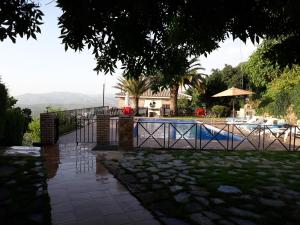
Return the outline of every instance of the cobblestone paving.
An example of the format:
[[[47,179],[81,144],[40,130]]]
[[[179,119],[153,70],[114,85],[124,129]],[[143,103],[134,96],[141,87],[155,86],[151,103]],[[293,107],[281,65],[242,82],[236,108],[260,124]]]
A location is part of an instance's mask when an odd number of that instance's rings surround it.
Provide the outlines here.
[[[237,224],[242,225],[278,225],[288,224],[293,225],[299,224],[300,218],[300,154],[289,152],[269,152],[247,151],[239,152],[213,151],[209,152],[177,151],[140,151],[126,154],[121,160],[102,160],[106,167],[122,181],[134,195],[138,197],[145,206],[158,216],[161,221],[168,225],[175,224],[193,224],[210,225],[214,224],[227,225]]]
[[[11,147],[0,151],[0,225],[21,225],[25,224],[28,225],[46,225],[51,224],[49,197],[47,191],[46,176],[46,172],[43,166],[42,158],[40,157],[39,148],[29,147]]]

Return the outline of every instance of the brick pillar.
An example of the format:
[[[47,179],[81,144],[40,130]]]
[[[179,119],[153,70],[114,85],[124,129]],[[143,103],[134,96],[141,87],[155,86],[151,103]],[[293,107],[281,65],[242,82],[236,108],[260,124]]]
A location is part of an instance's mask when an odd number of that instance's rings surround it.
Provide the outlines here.
[[[96,120],[96,124],[97,128],[96,133],[97,144],[102,145],[109,145],[110,143],[110,115],[107,115],[97,114]]]
[[[57,134],[57,126],[56,119],[57,117],[55,113],[41,113],[40,116],[40,127],[41,143],[42,145],[49,144],[55,144],[56,142]]]
[[[118,146],[119,150],[125,151],[132,150],[133,148],[133,127],[134,123],[133,121],[133,117],[129,116],[125,116],[121,115],[123,116],[119,116],[118,127],[119,125],[119,142]]]

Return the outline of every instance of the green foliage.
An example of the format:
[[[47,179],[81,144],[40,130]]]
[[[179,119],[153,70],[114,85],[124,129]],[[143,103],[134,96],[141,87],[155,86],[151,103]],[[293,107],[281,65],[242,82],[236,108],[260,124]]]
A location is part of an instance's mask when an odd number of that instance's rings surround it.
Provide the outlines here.
[[[23,141],[23,145],[32,145],[34,143],[39,143],[40,141],[40,121],[39,119],[35,119],[30,123],[28,127],[28,131],[24,134]]]
[[[216,69],[212,70],[212,73],[206,79],[206,92],[202,95],[201,99],[204,104],[210,109],[213,105],[223,105],[228,107],[232,107],[232,97],[223,97],[217,98],[211,97],[214,95],[229,88],[234,86],[238,88],[245,89],[249,89],[253,87],[249,80],[249,76],[241,70],[241,65],[236,66],[238,67],[233,67],[229,65],[225,65],[225,66],[222,70]],[[244,97],[236,97],[236,107],[240,107],[244,101]]]
[[[263,57],[270,61],[271,62],[275,65],[277,65],[282,68],[289,67],[291,67],[296,64],[300,65],[300,56],[299,52],[300,46],[299,38],[300,40],[299,29],[299,25],[296,31],[296,28],[294,33],[286,36],[282,36],[278,38],[276,43],[273,44],[275,45],[270,46],[269,50],[263,54]]]
[[[0,27],[0,42],[9,37],[14,44],[16,42],[17,34],[21,37],[27,36],[27,39],[31,37],[36,39],[36,34],[41,32],[39,25],[43,24],[41,23],[43,14],[39,9],[39,5],[33,1],[23,0],[1,0],[0,3],[1,14]]]
[[[300,83],[298,83],[293,89],[290,93],[291,98],[291,102],[293,110],[295,113],[298,119],[300,118]]]
[[[75,130],[76,128],[76,118],[74,117],[67,116],[63,113],[59,113],[57,114],[58,118],[59,134],[60,136],[67,133]]]
[[[25,109],[22,109],[22,113],[23,113],[25,119],[24,124],[24,131],[25,133],[28,129],[29,124],[32,122],[32,115],[31,117],[32,112],[31,109],[27,108],[23,108]]]
[[[228,107],[220,105],[216,105],[214,106],[213,106],[211,110],[214,116],[218,118],[223,117],[224,117],[228,116],[230,111]]]
[[[177,104],[178,108],[183,109],[187,109],[191,107],[191,102],[187,99],[189,98],[183,97],[182,97],[177,100]]]
[[[280,67],[264,57],[264,56],[277,41],[275,40],[265,40],[258,48],[250,57],[246,64],[242,65],[242,69],[245,73],[249,74],[251,81],[256,87],[265,89],[269,82],[270,82],[276,78],[279,77],[282,71]]]
[[[201,65],[198,58],[194,57],[189,60],[188,61],[186,53],[182,50],[172,52],[161,64],[161,67],[154,72],[150,76],[152,81],[151,88],[155,90],[162,88],[170,88],[173,86],[191,87],[196,88],[200,93],[205,91],[204,79],[205,81],[206,74],[202,73],[204,69]]]
[[[24,132],[24,128],[25,118],[20,108],[12,108],[14,109],[9,109],[6,111],[5,118],[5,134],[3,142],[4,146],[18,145],[22,145],[22,141]]]
[[[270,98],[274,99],[282,92],[289,92],[298,84],[300,84],[300,66],[295,66],[290,69],[285,69],[283,73],[277,78],[272,81],[268,86],[268,88],[266,92],[266,96],[270,97]]]
[[[31,120],[31,110],[26,108],[21,110],[19,107],[15,108],[13,107],[17,101],[13,97],[9,96],[6,88],[4,84],[2,84],[0,79],[0,146],[13,145],[21,145],[22,143],[23,134],[27,131],[28,125]]]
[[[290,69],[286,68],[282,74],[277,78],[272,81],[267,87],[266,92],[263,97],[260,106],[262,108],[261,111],[270,113],[276,116],[285,116],[289,107],[292,106],[294,110],[298,117],[300,116],[299,110],[300,108],[299,92],[300,86],[300,66],[295,65]]]
[[[146,0],[134,1],[125,0],[105,1],[81,1],[57,0],[58,6],[63,12],[59,19],[59,26],[61,30],[61,37],[66,49],[82,50],[85,46],[92,49],[97,61],[96,71],[112,72],[116,69],[118,61],[133,74],[137,75],[160,67],[162,61],[167,58],[169,49],[184,49],[188,56],[193,56],[205,55],[217,48],[219,43],[231,35],[234,39],[239,38],[245,42],[249,38],[254,42],[258,42],[260,38],[272,38],[282,35],[292,35],[299,36],[299,5],[297,1],[287,1],[283,0],[265,1],[250,0],[243,4],[237,4],[237,1],[224,1],[220,0],[204,1],[150,1]],[[299,43],[299,38],[295,40]],[[294,53],[299,55],[299,51]],[[167,76],[173,74],[163,74]]]
[[[142,76],[137,79],[133,78],[127,78],[123,77],[119,79],[119,83],[117,84],[116,88],[124,92],[128,92],[131,96],[137,97],[141,96],[144,92],[148,90],[150,86],[149,81],[149,80]]]
[[[197,109],[195,108],[204,107],[206,105],[203,100],[202,98],[202,94],[204,94],[200,92],[195,88],[190,88],[186,91],[186,95],[187,94],[192,96],[192,100],[191,101],[190,106],[192,109],[193,110]]]
[[[287,111],[291,104],[291,99],[290,92],[286,90],[283,90],[277,94],[275,99],[266,106],[266,108],[267,112],[271,113],[271,115],[278,117],[286,115]]]
[[[150,88],[150,84],[149,79],[143,76],[141,76],[137,78],[132,78],[128,77],[128,74],[124,74],[125,76],[127,75],[127,78],[123,77],[122,76],[119,80],[119,82],[116,87],[118,89],[119,89],[124,92],[128,92],[128,94],[134,97],[135,103],[135,111],[136,115],[138,115],[139,101],[139,97]]]
[[[0,147],[4,136],[5,118],[6,108],[7,110],[8,99],[8,95],[7,90],[4,84],[1,83],[1,79],[0,82]]]
[[[182,50],[172,52],[170,56],[164,59],[164,63],[161,68],[155,71],[151,76],[151,88],[156,91],[167,88],[170,89],[171,99],[171,103],[170,107],[175,117],[177,114],[178,91],[180,86],[184,88],[188,87],[196,89],[199,93],[205,92],[206,88],[205,83],[205,74],[201,73],[204,69],[201,65],[197,56],[189,60],[188,61],[186,53]]]
[[[58,120],[59,136],[75,130],[77,125],[76,122],[76,117],[74,116],[70,116],[70,115],[65,113],[61,108],[50,106],[52,107],[47,107],[47,112],[52,113],[56,113],[57,118]]]

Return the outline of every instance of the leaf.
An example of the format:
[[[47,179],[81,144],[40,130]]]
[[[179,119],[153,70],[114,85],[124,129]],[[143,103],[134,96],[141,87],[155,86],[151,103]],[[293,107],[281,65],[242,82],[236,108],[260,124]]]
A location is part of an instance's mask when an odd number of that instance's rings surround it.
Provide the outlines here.
[[[34,32],[32,32],[31,35],[35,40],[36,38],[36,36]]]

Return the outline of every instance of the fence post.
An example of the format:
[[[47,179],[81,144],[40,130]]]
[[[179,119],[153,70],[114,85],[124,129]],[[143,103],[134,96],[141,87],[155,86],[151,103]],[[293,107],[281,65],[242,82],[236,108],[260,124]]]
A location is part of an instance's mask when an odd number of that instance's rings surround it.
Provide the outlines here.
[[[51,144],[55,144],[57,140],[58,134],[58,123],[56,122],[57,118],[57,117],[56,113],[41,113],[40,116],[40,129],[41,143],[42,145]]]
[[[96,119],[96,136],[97,144],[100,145],[109,145],[110,141],[110,115],[97,114]]]
[[[133,117],[131,116],[127,116],[121,115],[123,116],[119,116],[118,124],[119,128],[119,141],[118,146],[119,150],[124,151],[129,151],[133,149],[133,128],[134,124]]]

